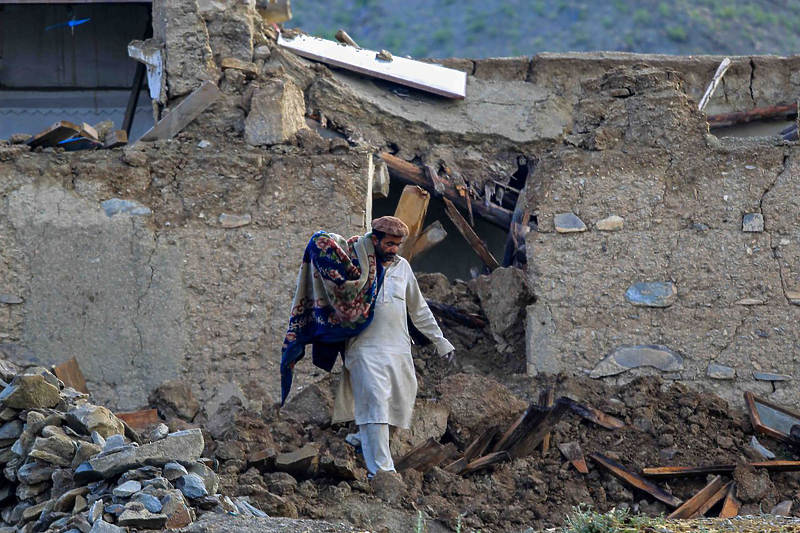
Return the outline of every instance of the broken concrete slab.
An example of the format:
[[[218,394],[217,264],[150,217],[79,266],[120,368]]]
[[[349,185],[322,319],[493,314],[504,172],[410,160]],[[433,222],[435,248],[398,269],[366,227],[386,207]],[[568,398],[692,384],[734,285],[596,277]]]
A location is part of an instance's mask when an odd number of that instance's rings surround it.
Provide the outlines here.
[[[570,233],[583,232],[587,230],[587,227],[579,217],[572,213],[559,213],[554,215],[553,219],[554,223],[555,231],[559,233]]]
[[[635,306],[644,307],[648,307],[663,308],[671,306],[677,299],[678,290],[675,284],[671,282],[640,282],[629,287],[625,294],[626,300]]]
[[[307,127],[305,120],[305,102],[303,93],[299,87],[290,80],[272,79],[261,82],[253,94],[249,112],[245,121],[244,139],[247,143],[255,146],[270,145],[286,142],[299,130]]]
[[[675,372],[683,369],[683,359],[681,355],[662,345],[639,345],[637,346],[621,346],[615,349],[590,372],[590,377],[598,378],[616,375],[638,367],[649,366],[665,372]]]

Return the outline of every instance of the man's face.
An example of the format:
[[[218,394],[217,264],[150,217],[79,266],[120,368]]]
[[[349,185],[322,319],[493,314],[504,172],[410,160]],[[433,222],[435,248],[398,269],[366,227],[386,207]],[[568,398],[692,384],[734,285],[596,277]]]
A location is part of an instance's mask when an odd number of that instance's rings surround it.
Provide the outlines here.
[[[386,234],[381,241],[374,236],[372,237],[378,259],[383,263],[389,263],[393,261],[397,254],[404,240],[403,236],[392,235]]]

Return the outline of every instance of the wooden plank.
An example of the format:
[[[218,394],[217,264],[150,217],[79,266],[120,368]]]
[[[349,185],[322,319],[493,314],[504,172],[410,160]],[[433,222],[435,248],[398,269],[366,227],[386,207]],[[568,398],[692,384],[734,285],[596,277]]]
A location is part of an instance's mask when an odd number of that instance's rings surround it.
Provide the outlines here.
[[[525,434],[535,427],[539,425],[546,415],[547,411],[540,408],[536,404],[531,404],[506,431],[492,449],[492,453],[507,450],[510,446],[514,444]]]
[[[630,486],[648,493],[656,499],[675,509],[683,503],[680,499],[665,491],[656,485],[632,472],[620,464],[599,453],[592,453],[589,456],[593,461],[619,479]]]
[[[719,514],[719,518],[732,518],[738,515],[741,504],[736,495],[737,490],[737,486],[736,482],[733,482],[725,498],[722,509]]]
[[[61,380],[67,387],[71,387],[77,391],[85,394],[89,393],[84,376],[80,369],[76,358],[72,357],[63,364],[53,367],[53,371],[57,378]]]
[[[781,104],[760,108],[756,108],[746,111],[711,115],[707,117],[710,129],[714,129],[754,121],[778,118],[795,114],[797,113],[797,102],[789,104]]]
[[[554,387],[550,387],[541,392],[539,398],[539,405],[542,407],[549,408],[553,406],[554,400]],[[550,442],[551,434],[547,433],[543,439],[541,447],[542,453],[548,453],[550,448]]]
[[[404,187],[394,215],[408,225],[409,233],[405,239],[399,255],[410,262],[414,256],[414,249],[417,241],[420,235],[429,204],[430,196],[428,192],[418,186],[408,185]]]
[[[466,475],[499,463],[509,461],[510,457],[508,453],[504,451],[489,454],[473,461],[469,463],[465,469],[461,473],[461,475]]]
[[[627,427],[624,422],[610,415],[604,413],[598,410],[593,407],[578,403],[573,400],[568,398],[563,399],[574,413],[583,418],[610,430],[622,429]]]
[[[698,106],[698,111],[703,111],[713,95],[726,72],[732,64],[730,58],[724,58],[722,62],[721,62],[710,83]]]
[[[414,469],[424,473],[437,466],[454,455],[456,451],[455,445],[451,442],[443,446],[438,443],[432,437],[411,450],[396,463],[395,467],[397,471],[409,469]]]
[[[56,146],[60,142],[73,137],[80,133],[80,126],[70,122],[62,120],[54,124],[48,128],[40,132],[26,142],[32,149],[39,146],[46,147]]]
[[[334,41],[303,35],[288,38],[281,34],[278,39],[279,45],[303,57],[323,62],[327,64],[383,79],[450,98],[464,99],[466,94],[467,73],[437,65],[394,56],[392,61],[377,60],[375,51],[346,46]]]
[[[207,81],[187,97],[139,139],[146,142],[172,138],[217,100],[222,93],[213,82]]]
[[[109,132],[105,139],[103,147],[106,149],[111,149],[127,145],[128,141],[128,136],[125,130],[113,130],[115,131]]]
[[[435,197],[439,198],[444,195],[445,187],[436,170],[432,165],[424,165],[424,169],[425,173],[428,178],[435,193]]]
[[[510,446],[507,450],[512,460],[530,455],[543,441],[546,434],[550,433],[569,409],[567,404],[559,401],[557,401],[552,409],[548,410],[547,413],[540,423],[525,434],[515,443]]]
[[[643,475],[649,478],[672,478],[687,477],[706,476],[710,474],[730,474],[736,469],[736,464],[723,464],[717,465],[687,467],[683,466],[643,468]],[[800,471],[800,461],[763,461],[747,463],[752,467],[758,469],[763,469],[772,472],[793,472]]]
[[[141,430],[151,427],[160,423],[156,409],[145,410],[132,412],[115,413],[116,417],[128,424],[133,430]]]
[[[464,458],[469,462],[483,455],[487,450],[492,441],[497,435],[499,432],[499,426],[495,425],[488,428],[477,437],[473,441],[467,448],[464,453]]]
[[[447,237],[447,233],[439,220],[437,220],[426,228],[417,238],[412,250],[412,257],[419,259],[418,258],[427,251],[443,241]]]
[[[468,465],[469,461],[464,457],[462,457],[443,468],[446,471],[455,474],[460,474]]]
[[[406,184],[417,185],[433,194],[434,190],[421,168],[386,152],[381,152],[380,156],[386,164],[391,176]],[[509,229],[513,212],[488,201],[487,205],[477,204],[473,206],[474,213],[489,222],[505,230]],[[460,207],[466,209],[467,205],[466,200],[450,182],[443,181],[445,187],[444,196]]]
[[[562,443],[558,444],[558,447],[561,452],[581,474],[588,474],[588,468],[582,451],[578,442],[569,442],[567,443]]]
[[[485,244],[469,225],[468,223],[458,211],[454,204],[449,199],[444,198],[447,215],[467,241],[486,266],[493,271],[501,266],[489,251]]]
[[[668,516],[669,519],[688,519],[693,515],[726,484],[722,477],[718,475],[713,478],[712,481],[669,515]]]
[[[690,518],[694,518],[704,516],[713,507],[727,496],[734,481],[729,481],[705,502]]]
[[[80,125],[80,132],[82,136],[86,137],[95,141],[99,141],[98,134],[94,127],[85,122]]]

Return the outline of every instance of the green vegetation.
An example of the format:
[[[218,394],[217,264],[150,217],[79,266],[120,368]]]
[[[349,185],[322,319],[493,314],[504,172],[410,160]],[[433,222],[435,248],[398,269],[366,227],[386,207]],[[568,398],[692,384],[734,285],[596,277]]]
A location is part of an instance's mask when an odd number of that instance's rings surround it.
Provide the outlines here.
[[[683,42],[687,40],[688,36],[686,30],[681,26],[670,26],[666,28],[667,35],[670,40],[677,42]]]
[[[562,531],[566,533],[629,533],[652,530],[651,527],[665,523],[662,518],[652,518],[636,515],[632,515],[626,510],[615,510],[602,514],[592,511],[590,507],[581,505],[573,509],[573,514],[567,518],[567,525]]]

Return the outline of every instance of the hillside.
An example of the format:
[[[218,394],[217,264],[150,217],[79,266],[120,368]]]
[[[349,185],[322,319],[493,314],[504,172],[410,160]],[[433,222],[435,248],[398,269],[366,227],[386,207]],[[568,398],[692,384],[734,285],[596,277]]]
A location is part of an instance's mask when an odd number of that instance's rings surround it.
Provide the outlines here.
[[[331,38],[338,29],[345,29],[362,46],[414,57],[470,57],[475,58],[522,55],[530,56],[540,52],[583,51],[613,51],[679,54],[766,54],[793,55],[800,47],[800,0],[711,0],[643,1],[603,0],[592,2],[581,0],[502,0],[490,2],[473,0],[297,0],[293,4],[294,19],[285,25],[322,37]]]

